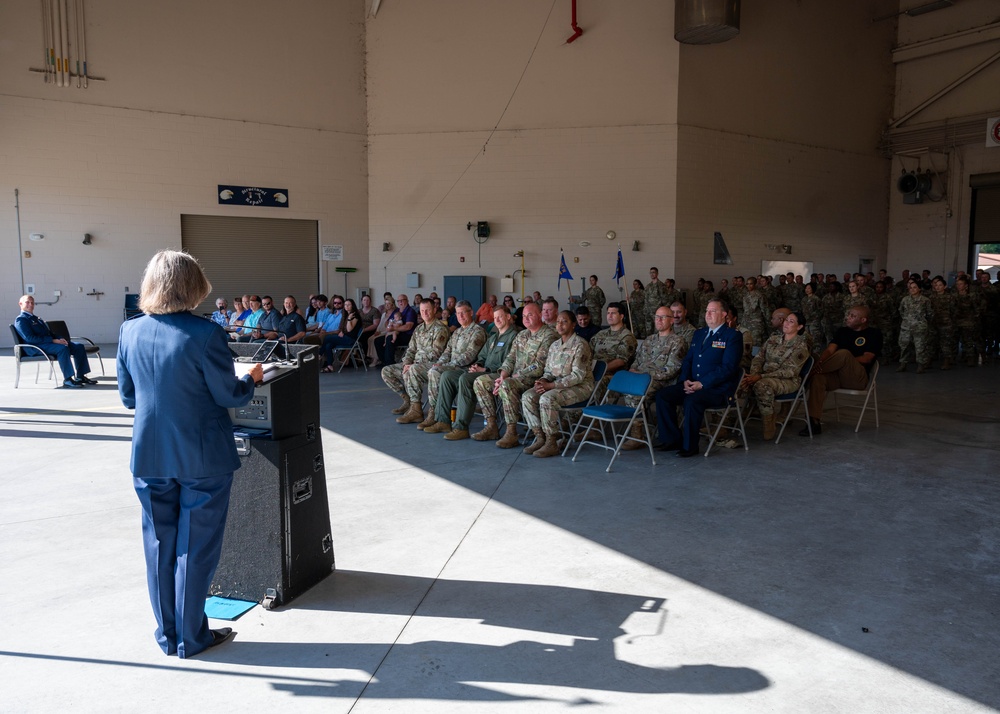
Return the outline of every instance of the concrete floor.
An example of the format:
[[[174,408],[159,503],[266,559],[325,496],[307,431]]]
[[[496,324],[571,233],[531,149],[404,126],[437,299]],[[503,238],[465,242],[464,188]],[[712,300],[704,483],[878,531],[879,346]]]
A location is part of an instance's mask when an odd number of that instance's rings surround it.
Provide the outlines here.
[[[138,507],[127,468],[132,419],[116,398],[111,345],[104,347],[108,375],[99,387],[70,391],[33,383],[34,366],[28,366],[16,391],[11,351],[0,354],[0,431],[8,474],[0,507],[0,573],[6,594],[0,609],[0,712],[230,711],[417,712],[547,712],[578,705],[625,712],[972,712],[1000,708],[1000,503],[998,367],[900,375],[887,368],[880,377],[881,427],[837,425],[828,413],[824,434],[810,442],[793,434],[777,446],[753,438],[750,451],[728,450],[684,461],[664,454],[653,468],[645,452],[626,453],[608,475],[606,452],[585,449],[579,461],[534,458],[471,441],[452,443],[395,423],[388,411],[398,402],[374,373],[321,375],[323,437],[338,571],[282,610],[253,609],[234,623],[236,640],[190,661],[164,657],[156,646],[144,579]]]

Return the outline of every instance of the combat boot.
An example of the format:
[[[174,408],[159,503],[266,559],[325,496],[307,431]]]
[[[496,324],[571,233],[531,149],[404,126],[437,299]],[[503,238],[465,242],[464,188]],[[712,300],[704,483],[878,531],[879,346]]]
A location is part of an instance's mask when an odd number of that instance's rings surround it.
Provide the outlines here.
[[[404,424],[416,424],[421,422],[424,418],[421,405],[415,402],[411,402],[410,406],[406,413],[396,419],[397,423]]]
[[[528,454],[533,454],[544,446],[546,442],[544,434],[541,429],[533,429],[535,439],[532,444],[523,449],[523,453]]]
[[[518,436],[516,426],[508,423],[504,436],[500,440],[496,442],[496,447],[506,449],[512,448],[518,445]]]
[[[768,441],[775,439],[776,429],[776,415],[772,413],[770,414],[762,414],[763,432],[763,440]]]
[[[944,358],[940,369],[943,370],[950,370],[952,366],[952,362],[951,358]]]
[[[621,446],[621,450],[637,450],[645,447],[647,445],[640,441],[636,441],[629,439]],[[628,435],[635,439],[644,439],[642,424],[637,422],[633,424]]]
[[[430,426],[424,428],[423,431],[426,434],[446,434],[453,430],[450,423],[445,422],[435,421],[435,423]]]
[[[918,374],[924,374],[927,370],[927,365],[925,364],[918,364],[918,366],[916,372]]]
[[[545,441],[543,446],[533,453],[533,456],[539,458],[544,458],[554,456],[560,453],[556,435],[549,435],[545,437]]]
[[[906,369],[907,363],[904,361],[900,361],[900,362],[897,368],[896,367],[896,372],[901,373],[906,371]]]
[[[418,424],[417,427],[418,430],[423,430],[434,425],[437,421],[434,415],[433,410],[429,410],[427,417]]]
[[[480,431],[471,436],[476,441],[496,440],[499,438],[499,434],[497,420],[495,417],[489,417],[486,421],[484,428]]]
[[[392,414],[403,414],[407,412],[410,408],[411,403],[408,395],[404,395],[402,404],[398,407],[392,410]]]
[[[468,439],[470,436],[468,430],[460,429],[455,428],[446,434],[442,437],[446,440],[453,441]]]

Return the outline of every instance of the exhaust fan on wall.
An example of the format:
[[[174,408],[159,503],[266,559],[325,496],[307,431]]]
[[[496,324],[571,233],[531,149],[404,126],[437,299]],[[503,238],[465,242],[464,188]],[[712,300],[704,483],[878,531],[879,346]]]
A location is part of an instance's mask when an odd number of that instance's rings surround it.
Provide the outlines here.
[[[903,194],[903,200],[904,204],[922,204],[924,195],[930,191],[932,182],[931,177],[931,172],[929,171],[923,173],[904,170],[897,182],[897,190]]]

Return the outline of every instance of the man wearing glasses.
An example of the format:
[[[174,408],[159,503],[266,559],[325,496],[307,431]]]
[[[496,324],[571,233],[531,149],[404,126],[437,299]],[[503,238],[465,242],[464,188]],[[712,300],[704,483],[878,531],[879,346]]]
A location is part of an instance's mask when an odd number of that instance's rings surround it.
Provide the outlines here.
[[[234,332],[232,336],[239,342],[250,342],[253,338],[253,333],[256,329],[260,319],[264,314],[261,299],[258,295],[250,295],[248,300],[251,313],[245,318],[238,336]]]
[[[278,338],[281,315],[274,307],[273,299],[269,295],[265,295],[262,300],[261,304],[264,314],[258,319],[257,328],[251,333],[253,342],[262,342],[266,340],[273,340]]]

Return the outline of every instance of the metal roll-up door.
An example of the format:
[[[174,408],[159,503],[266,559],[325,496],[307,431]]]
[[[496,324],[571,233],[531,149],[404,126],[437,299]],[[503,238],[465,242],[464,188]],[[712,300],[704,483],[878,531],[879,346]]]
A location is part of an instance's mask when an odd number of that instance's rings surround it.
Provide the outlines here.
[[[225,297],[231,308],[234,296],[249,293],[272,295],[279,310],[284,296],[292,294],[304,310],[307,297],[319,291],[319,267],[318,222],[309,220],[193,215],[181,215],[182,248],[198,259],[213,287],[212,294],[195,311],[199,313],[209,313],[215,310],[215,300],[220,296]]]

